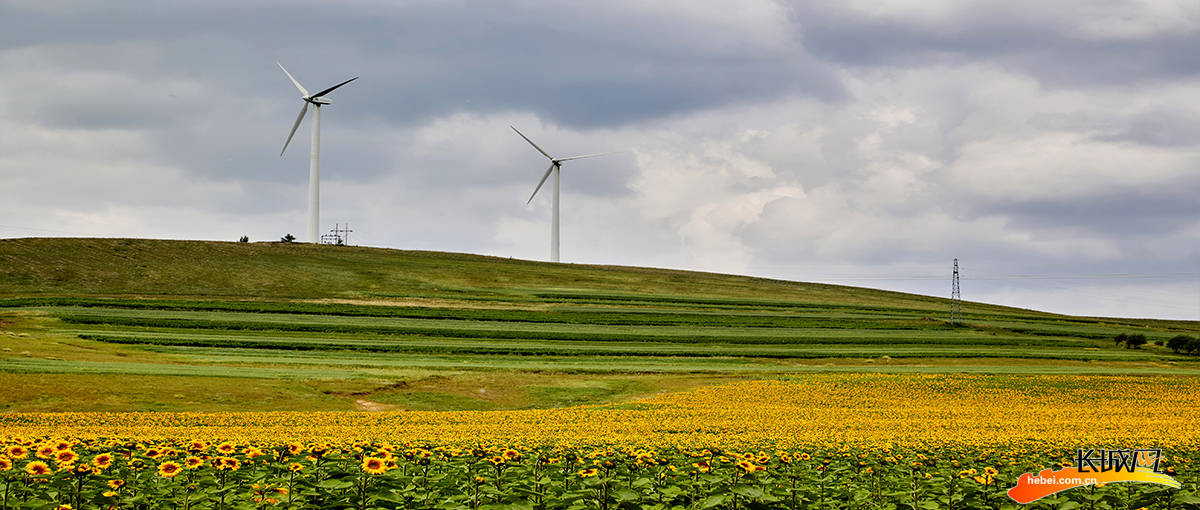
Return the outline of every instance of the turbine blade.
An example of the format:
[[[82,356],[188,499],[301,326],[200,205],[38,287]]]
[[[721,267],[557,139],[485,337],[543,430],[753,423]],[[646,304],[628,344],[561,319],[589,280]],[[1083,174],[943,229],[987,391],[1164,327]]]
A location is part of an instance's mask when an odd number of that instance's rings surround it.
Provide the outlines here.
[[[323,96],[344,85],[358,79],[358,76],[350,79],[328,88],[315,94],[310,97],[312,98],[318,98]]]
[[[510,125],[510,129],[511,128],[537,150],[545,156],[553,161],[555,159],[522,133],[514,127]]]
[[[580,159],[588,158],[606,155],[614,154],[617,152],[606,152],[604,153],[600,153],[569,157],[565,158],[559,158],[558,161],[564,161]]]
[[[555,167],[555,165],[553,162],[548,169],[535,189],[533,193],[527,201],[527,205],[529,204],[548,178]]]
[[[302,109],[297,117],[285,144],[281,151],[280,155],[281,157],[292,139],[307,111],[308,106],[308,102],[306,100],[303,104]]]
[[[303,97],[309,97],[308,91],[303,87],[278,61],[277,64],[281,69],[293,83],[302,94]]]

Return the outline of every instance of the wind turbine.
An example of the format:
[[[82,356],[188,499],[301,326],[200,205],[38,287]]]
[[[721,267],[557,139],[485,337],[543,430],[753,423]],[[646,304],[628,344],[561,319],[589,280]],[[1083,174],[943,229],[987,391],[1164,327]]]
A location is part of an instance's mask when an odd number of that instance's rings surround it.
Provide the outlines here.
[[[587,158],[605,155],[611,153],[601,153],[561,158],[553,157],[514,127],[509,126],[539,152],[550,160],[551,164],[533,192],[527,201],[527,205],[529,204],[551,174],[554,174],[553,189],[553,209],[551,233],[551,262],[559,262],[559,231],[560,177],[561,163],[565,161]]]
[[[308,206],[307,240],[313,243],[319,242],[318,230],[319,226],[319,169],[320,112],[321,106],[331,104],[330,100],[323,96],[346,84],[357,79],[357,76],[314,94],[310,94],[281,64],[277,62],[279,66],[300,92],[303,103],[302,109],[297,117],[285,144],[279,156],[282,156],[307,112],[309,104],[313,104],[312,136],[311,140]]]

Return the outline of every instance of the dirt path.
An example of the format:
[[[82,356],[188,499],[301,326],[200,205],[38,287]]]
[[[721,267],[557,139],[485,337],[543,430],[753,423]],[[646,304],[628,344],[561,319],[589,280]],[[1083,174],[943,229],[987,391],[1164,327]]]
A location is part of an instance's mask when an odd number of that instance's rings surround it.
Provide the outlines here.
[[[357,399],[355,403],[358,410],[373,412],[386,411],[396,407],[392,405],[369,401],[364,399]]]

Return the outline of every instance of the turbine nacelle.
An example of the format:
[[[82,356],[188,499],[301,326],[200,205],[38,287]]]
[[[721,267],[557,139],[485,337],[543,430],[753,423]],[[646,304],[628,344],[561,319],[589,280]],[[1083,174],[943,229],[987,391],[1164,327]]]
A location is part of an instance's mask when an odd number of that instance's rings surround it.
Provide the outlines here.
[[[515,132],[524,139],[539,152],[550,160],[551,164],[533,192],[527,201],[527,205],[529,204],[553,171],[556,169],[561,169],[562,162],[572,160],[588,158],[610,154],[612,153],[601,153],[576,156],[561,158],[555,158],[549,154],[513,126],[509,125]]]
[[[280,154],[282,156],[307,112],[309,103],[318,107],[325,105],[331,104],[331,101],[323,96],[359,78],[357,77],[351,78],[321,91],[315,94],[310,94],[278,61],[277,64],[299,91],[304,102],[302,109],[297,117]]]

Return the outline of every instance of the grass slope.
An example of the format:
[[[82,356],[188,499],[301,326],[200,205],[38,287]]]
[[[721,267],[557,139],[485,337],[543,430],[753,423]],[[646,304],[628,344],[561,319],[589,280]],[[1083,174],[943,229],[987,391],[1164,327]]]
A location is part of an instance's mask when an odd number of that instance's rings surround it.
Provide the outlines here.
[[[897,306],[934,311],[947,309],[943,299],[843,286],[793,282],[709,273],[629,267],[545,263],[466,254],[304,244],[246,243],[128,239],[27,238],[0,240],[0,296],[185,296],[305,299],[332,298],[418,298],[481,301],[554,302],[617,302],[655,300],[662,302],[744,306],[768,306],[773,303],[866,306]],[[1005,310],[1000,307],[983,306],[981,310]]]
[[[1072,317],[966,302],[964,326],[945,322],[946,299],[867,289],[661,269],[545,263],[461,254],[295,244],[98,239],[0,239],[0,410],[476,409],[536,407],[613,401],[730,378],[787,376],[818,371],[913,372],[1199,374],[1200,364],[1153,345],[1137,350],[1116,348],[1110,339],[1118,332],[1139,332],[1156,341],[1197,330],[1193,322]]]

